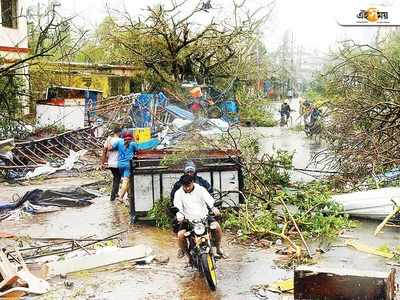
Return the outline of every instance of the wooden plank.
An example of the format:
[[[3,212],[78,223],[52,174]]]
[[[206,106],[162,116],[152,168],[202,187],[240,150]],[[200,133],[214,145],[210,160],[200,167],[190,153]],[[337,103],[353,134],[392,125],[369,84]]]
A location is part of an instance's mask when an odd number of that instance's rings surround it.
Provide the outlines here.
[[[48,270],[48,276],[53,277],[58,275],[71,273],[100,267],[114,264],[126,261],[133,260],[141,259],[147,256],[152,252],[144,245],[134,246],[134,247],[110,249],[110,251],[106,251],[94,254],[95,255],[87,256],[87,255],[66,260],[62,261],[51,262],[47,264]]]
[[[394,257],[394,253],[382,251],[357,242],[352,240],[346,242],[346,245],[350,246],[354,248],[359,251],[374,255],[380,256],[391,259]]]
[[[341,299],[373,299],[390,300],[394,299],[395,285],[395,269],[385,272],[367,271],[363,271],[351,269],[347,269],[325,268],[313,266],[300,266],[295,269],[294,276],[294,299],[324,299],[328,300]]]

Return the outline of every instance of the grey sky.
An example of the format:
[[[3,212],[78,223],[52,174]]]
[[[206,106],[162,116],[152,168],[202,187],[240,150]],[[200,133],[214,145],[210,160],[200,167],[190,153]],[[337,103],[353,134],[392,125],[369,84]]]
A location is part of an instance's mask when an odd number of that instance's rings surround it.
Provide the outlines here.
[[[376,28],[366,27],[361,27],[345,28],[337,24],[336,17],[341,10],[345,10],[358,5],[362,8],[371,5],[371,1],[363,0],[276,0],[275,7],[270,19],[263,27],[264,36],[265,43],[269,49],[274,48],[282,41],[283,34],[287,31],[292,31],[296,45],[301,45],[306,49],[311,50],[316,49],[320,51],[325,51],[337,41],[351,38],[361,42],[371,42],[375,36]],[[97,26],[107,14],[107,7],[114,9],[122,9],[125,7],[131,15],[143,14],[143,10],[146,6],[161,3],[169,3],[169,0],[64,0],[57,0],[62,4],[57,10],[64,15],[76,15],[76,22],[90,29],[95,29]],[[212,0],[212,5],[218,8],[203,16],[205,19],[212,15],[219,17],[226,17],[228,7],[232,0]],[[266,2],[261,0],[248,0],[249,6],[256,7]],[[25,0],[27,5],[37,4],[38,2],[47,3],[47,0]],[[394,1],[383,1],[390,4]],[[196,0],[189,0],[196,4]]]

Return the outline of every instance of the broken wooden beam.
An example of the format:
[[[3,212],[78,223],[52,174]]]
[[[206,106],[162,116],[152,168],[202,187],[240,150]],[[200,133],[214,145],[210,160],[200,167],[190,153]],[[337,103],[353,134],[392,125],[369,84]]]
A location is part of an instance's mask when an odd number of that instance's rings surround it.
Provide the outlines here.
[[[339,299],[371,299],[390,300],[394,299],[395,289],[395,269],[383,272],[348,269],[328,268],[313,266],[298,266],[294,272],[294,299],[324,299],[328,300]]]
[[[79,271],[92,269],[96,268],[110,265],[122,262],[133,260],[143,259],[151,254],[152,250],[143,245],[131,247],[125,248],[112,248],[106,249],[107,251],[102,251],[98,250],[98,253],[88,256],[88,255],[77,257],[71,259],[52,262],[45,264],[48,268],[48,277],[50,278],[62,274],[74,273]]]
[[[14,161],[10,161],[6,166],[0,166],[0,169],[14,169],[10,166],[15,166],[15,169],[24,169],[21,167],[43,164],[52,159],[52,156],[62,160],[69,156],[70,149],[74,148],[79,150],[86,149],[101,149],[104,145],[92,135],[92,130],[95,128],[87,127],[78,130],[70,131],[50,137],[36,140],[16,143],[14,148],[12,151],[14,155]]]

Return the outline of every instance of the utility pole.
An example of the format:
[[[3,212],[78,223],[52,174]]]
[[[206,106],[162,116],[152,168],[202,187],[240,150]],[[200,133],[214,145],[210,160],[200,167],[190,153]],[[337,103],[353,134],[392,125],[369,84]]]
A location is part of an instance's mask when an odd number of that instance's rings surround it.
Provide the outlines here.
[[[291,34],[291,66],[290,68],[291,72],[290,76],[291,80],[291,84],[289,88],[291,91],[293,97],[294,83],[294,72],[295,74],[294,67],[294,35],[292,31]]]

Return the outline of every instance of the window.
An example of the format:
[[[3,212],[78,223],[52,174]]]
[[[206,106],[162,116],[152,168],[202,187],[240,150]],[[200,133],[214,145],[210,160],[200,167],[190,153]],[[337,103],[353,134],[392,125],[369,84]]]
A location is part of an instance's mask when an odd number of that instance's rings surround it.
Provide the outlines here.
[[[17,0],[1,0],[1,24],[3,27],[16,28],[17,28]]]

